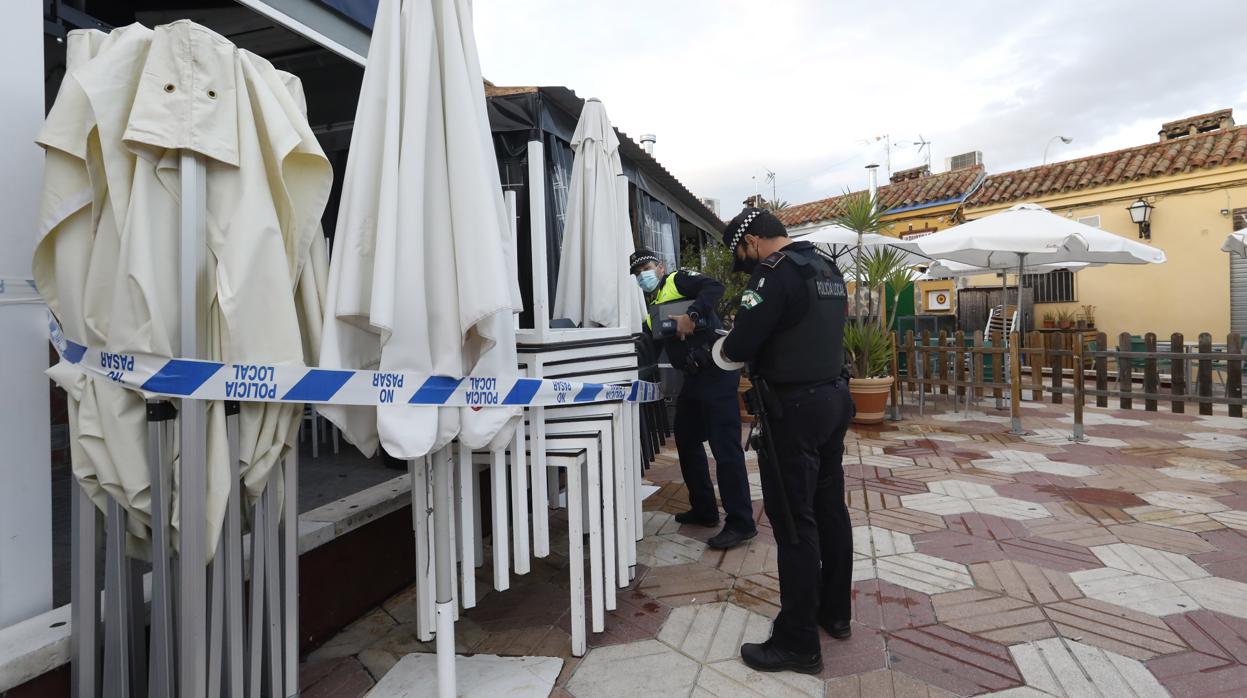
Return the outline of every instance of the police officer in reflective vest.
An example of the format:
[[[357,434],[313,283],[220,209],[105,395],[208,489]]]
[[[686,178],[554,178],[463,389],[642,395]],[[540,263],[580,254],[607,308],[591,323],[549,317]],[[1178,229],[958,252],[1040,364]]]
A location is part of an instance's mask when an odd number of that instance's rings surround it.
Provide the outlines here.
[[[668,274],[662,261],[650,250],[640,249],[630,256],[629,269],[649,298],[650,314],[646,319],[646,332],[665,350],[672,366],[683,372],[684,381],[677,400],[674,430],[681,471],[688,490],[690,510],[676,515],[678,523],[710,527],[718,526],[719,515],[704,445],[708,441],[715,461],[719,491],[726,515],[723,530],[708,540],[710,548],[729,549],[757,536],[742,443],[742,429],[737,394],[740,379],[738,370],[725,371],[714,364],[708,351],[721,325],[715,309],[726,290],[721,281],[685,268]]]
[[[791,241],[782,223],[766,209],[746,208],[724,230],[724,243],[736,254],[735,270],[752,274],[730,334],[713,348],[717,362],[747,362],[764,405],[766,442],[772,450],[769,461],[759,452],[765,510],[777,541],[781,607],[767,642],[741,646],[741,659],[756,670],[819,673],[822,667],[818,630],[820,626],[834,638],[847,639],[851,632],[852,529],[846,502],[843,465],[844,439],[854,411],[843,366],[843,334],[847,311],[846,282],[833,261],[821,255],[812,243]]]

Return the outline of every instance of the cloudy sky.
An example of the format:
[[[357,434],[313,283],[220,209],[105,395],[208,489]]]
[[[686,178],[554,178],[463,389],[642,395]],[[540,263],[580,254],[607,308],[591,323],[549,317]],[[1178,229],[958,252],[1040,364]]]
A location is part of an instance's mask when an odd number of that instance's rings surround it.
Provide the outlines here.
[[[884,163],[883,134],[890,134],[892,170],[924,163],[914,141],[930,140],[932,170],[943,171],[946,156],[980,149],[990,172],[1040,165],[1048,141],[1057,134],[1074,138],[1072,145],[1052,144],[1050,162],[1153,141],[1162,122],[1230,106],[1241,123],[1247,123],[1247,1],[1225,0],[1178,3],[1149,0],[886,0],[626,0],[475,0],[476,30],[484,75],[500,85],[566,85],[583,97],[601,97],[614,124],[631,135],[656,133],[658,158],[697,195],[720,198],[727,215],[773,171],[779,198],[797,204],[865,186],[864,164]]]

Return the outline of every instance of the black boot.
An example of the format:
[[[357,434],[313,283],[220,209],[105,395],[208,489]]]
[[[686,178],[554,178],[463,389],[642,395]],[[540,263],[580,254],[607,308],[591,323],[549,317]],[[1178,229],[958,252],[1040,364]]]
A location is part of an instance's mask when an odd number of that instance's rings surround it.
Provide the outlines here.
[[[725,527],[722,531],[709,539],[707,543],[710,548],[718,550],[728,550],[748,541],[757,535],[756,529],[750,532],[743,532],[730,528]]]
[[[852,633],[850,620],[833,620],[820,618],[818,622],[819,626],[833,638],[839,640],[846,640],[850,638]]]
[[[715,527],[720,523],[717,515],[708,518],[700,516],[691,511],[687,511],[675,515],[675,522],[682,524],[689,524],[707,527]]]
[[[776,647],[769,640],[764,643],[747,643],[742,646],[740,652],[742,661],[748,666],[758,671],[770,672],[787,671],[808,674],[818,674],[823,670],[823,664],[820,651],[806,655]]]

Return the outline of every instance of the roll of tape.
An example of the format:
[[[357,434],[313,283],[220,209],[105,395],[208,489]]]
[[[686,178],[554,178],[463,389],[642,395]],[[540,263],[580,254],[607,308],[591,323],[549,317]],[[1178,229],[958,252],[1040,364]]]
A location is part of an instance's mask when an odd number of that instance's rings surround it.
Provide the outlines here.
[[[712,347],[712,356],[715,363],[718,367],[726,371],[738,370],[745,366],[745,362],[734,362],[729,360],[723,353],[723,347],[727,337],[725,336],[719,338]]]

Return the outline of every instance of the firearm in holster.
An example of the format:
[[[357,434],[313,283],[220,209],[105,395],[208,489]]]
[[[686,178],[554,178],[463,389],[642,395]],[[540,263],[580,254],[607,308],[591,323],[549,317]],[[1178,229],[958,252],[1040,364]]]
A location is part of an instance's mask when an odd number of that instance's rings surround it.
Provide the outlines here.
[[[756,418],[746,444],[757,454],[760,469],[769,471],[772,481],[778,483],[775,493],[776,501],[793,544],[799,541],[785,485],[780,468],[778,453],[774,442],[771,418],[782,418],[782,407],[773,391],[766,380],[751,371],[749,376],[753,387],[744,394],[747,411]]]

